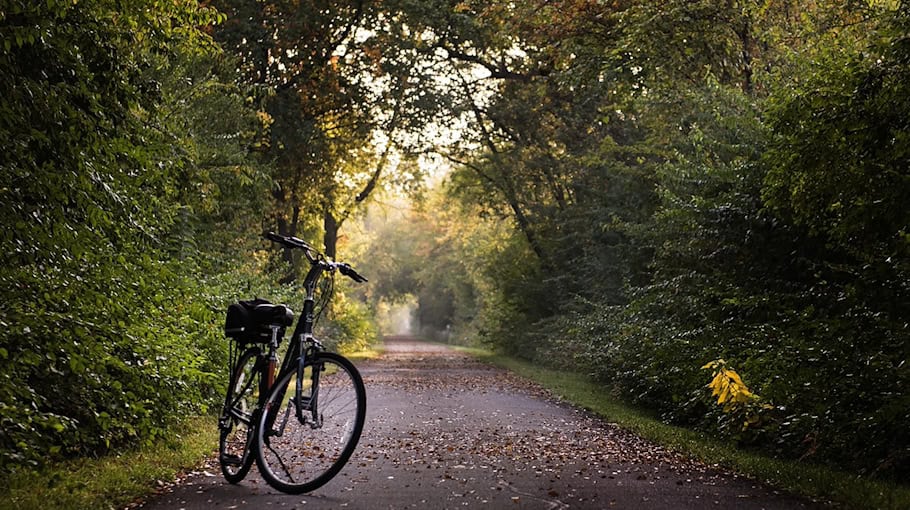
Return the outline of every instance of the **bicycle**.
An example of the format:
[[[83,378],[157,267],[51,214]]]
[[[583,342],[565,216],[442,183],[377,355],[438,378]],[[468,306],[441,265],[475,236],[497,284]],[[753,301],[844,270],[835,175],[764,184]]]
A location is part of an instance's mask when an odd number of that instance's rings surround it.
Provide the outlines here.
[[[313,333],[315,323],[331,296],[331,289],[323,291],[320,310],[316,313],[316,289],[320,279],[327,273],[334,279],[335,270],[359,283],[368,281],[348,264],[330,261],[303,240],[268,232],[265,237],[288,248],[302,250],[311,266],[304,280],[305,300],[286,354],[278,369],[278,349],[287,327],[293,323],[294,313],[286,306],[258,299],[229,305],[225,333],[233,339],[230,355],[231,376],[220,421],[219,458],[224,479],[233,484],[241,482],[248,473],[254,460],[263,478],[273,487],[283,492],[294,494],[313,491],[328,482],[344,467],[357,445],[365,422],[366,394],[362,378],[353,364],[343,356],[327,351]]]

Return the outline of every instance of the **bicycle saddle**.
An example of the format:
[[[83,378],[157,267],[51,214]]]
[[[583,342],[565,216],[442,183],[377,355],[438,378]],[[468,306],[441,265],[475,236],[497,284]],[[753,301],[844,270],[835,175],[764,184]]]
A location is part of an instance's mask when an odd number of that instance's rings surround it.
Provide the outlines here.
[[[292,324],[294,317],[292,310],[285,305],[266,303],[257,305],[253,310],[253,318],[256,323],[266,325],[273,325],[288,326]]]

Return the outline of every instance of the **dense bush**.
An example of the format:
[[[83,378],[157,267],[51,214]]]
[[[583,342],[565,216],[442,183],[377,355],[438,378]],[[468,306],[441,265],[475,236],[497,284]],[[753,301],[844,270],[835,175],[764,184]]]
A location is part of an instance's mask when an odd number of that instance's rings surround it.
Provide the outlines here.
[[[325,322],[317,325],[316,335],[329,348],[335,351],[346,353],[358,352],[368,348],[376,343],[379,338],[379,333],[371,311],[366,305],[359,301],[347,298],[344,294],[336,292],[330,316],[325,318]]]
[[[213,307],[219,299],[198,283],[198,257],[180,241],[180,233],[192,231],[184,187],[200,184],[190,171],[199,161],[184,150],[187,133],[171,133],[168,122],[184,121],[193,98],[171,103],[173,90],[153,78],[176,70],[178,59],[206,54],[209,46],[197,27],[215,19],[214,13],[190,4],[149,1],[117,6],[103,0],[88,2],[44,2],[10,5],[0,15],[0,89],[0,134],[4,147],[0,160],[0,215],[2,219],[0,281],[5,296],[0,309],[0,468],[6,470],[66,455],[99,453],[115,447],[155,440],[178,418],[205,410],[222,383],[215,374],[226,357]]]
[[[652,222],[636,235],[654,248],[651,284],[631,288],[627,306],[597,306],[590,312],[560,319],[565,344],[602,380],[633,401],[659,411],[666,419],[719,431],[783,455],[822,460],[866,472],[900,477],[910,469],[908,370],[910,297],[906,283],[908,257],[904,200],[908,175],[903,141],[908,135],[906,95],[901,90],[908,74],[906,36],[906,19],[898,12],[895,25],[883,30],[884,46],[874,40],[869,52],[878,56],[874,61],[863,54],[829,56],[815,75],[795,89],[783,88],[768,100],[767,129],[743,121],[757,116],[738,110],[736,98],[718,88],[714,100],[702,99],[699,108],[730,112],[701,122],[677,143],[677,155],[659,181],[662,202]],[[767,406],[759,427],[731,422],[730,416],[708,398],[703,364],[721,358],[732,365]]]

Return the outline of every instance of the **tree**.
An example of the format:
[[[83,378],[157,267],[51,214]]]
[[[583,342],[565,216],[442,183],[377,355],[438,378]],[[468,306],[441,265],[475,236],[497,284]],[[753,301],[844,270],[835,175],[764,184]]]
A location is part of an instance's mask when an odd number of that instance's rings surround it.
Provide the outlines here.
[[[532,324],[557,310],[545,307],[548,294],[621,302],[625,282],[641,270],[642,258],[631,255],[638,249],[629,244],[620,222],[645,219],[654,200],[646,173],[633,167],[639,159],[654,161],[649,148],[637,145],[643,132],[633,119],[626,122],[609,92],[611,73],[591,72],[608,61],[598,46],[613,37],[612,7],[583,2],[557,2],[459,4],[412,12],[407,22],[426,35],[425,53],[450,70],[457,115],[468,127],[460,145],[441,150],[457,167],[454,187],[466,201],[481,201],[490,212],[510,219],[528,247],[510,253],[521,259],[502,261],[507,265],[524,266],[525,271],[514,274],[516,287],[509,297],[518,313],[489,335],[496,338],[521,337],[525,328],[514,326]]]
[[[241,60],[240,70],[246,82],[265,88],[261,106],[270,118],[270,139],[263,151],[275,166],[275,227],[284,235],[302,235],[304,230],[321,231],[326,256],[335,257],[339,229],[355,209],[369,197],[381,179],[395,167],[395,157],[402,144],[401,133],[418,123],[412,103],[426,101],[415,80],[407,74],[415,70],[413,54],[396,51],[400,35],[380,4],[368,1],[348,2],[319,1],[306,3],[278,1],[256,3],[224,1],[215,4],[227,14],[229,20],[216,30],[215,37]],[[295,253],[285,249],[285,260],[293,264]],[[321,221],[306,217],[309,210],[316,210]]]

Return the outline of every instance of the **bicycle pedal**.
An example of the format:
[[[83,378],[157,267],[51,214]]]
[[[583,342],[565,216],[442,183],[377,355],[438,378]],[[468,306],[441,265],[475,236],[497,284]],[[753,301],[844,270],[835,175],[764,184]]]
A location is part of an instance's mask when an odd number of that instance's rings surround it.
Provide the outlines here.
[[[238,466],[242,465],[242,458],[236,455],[222,454],[219,458],[221,464],[225,465],[229,465]]]

